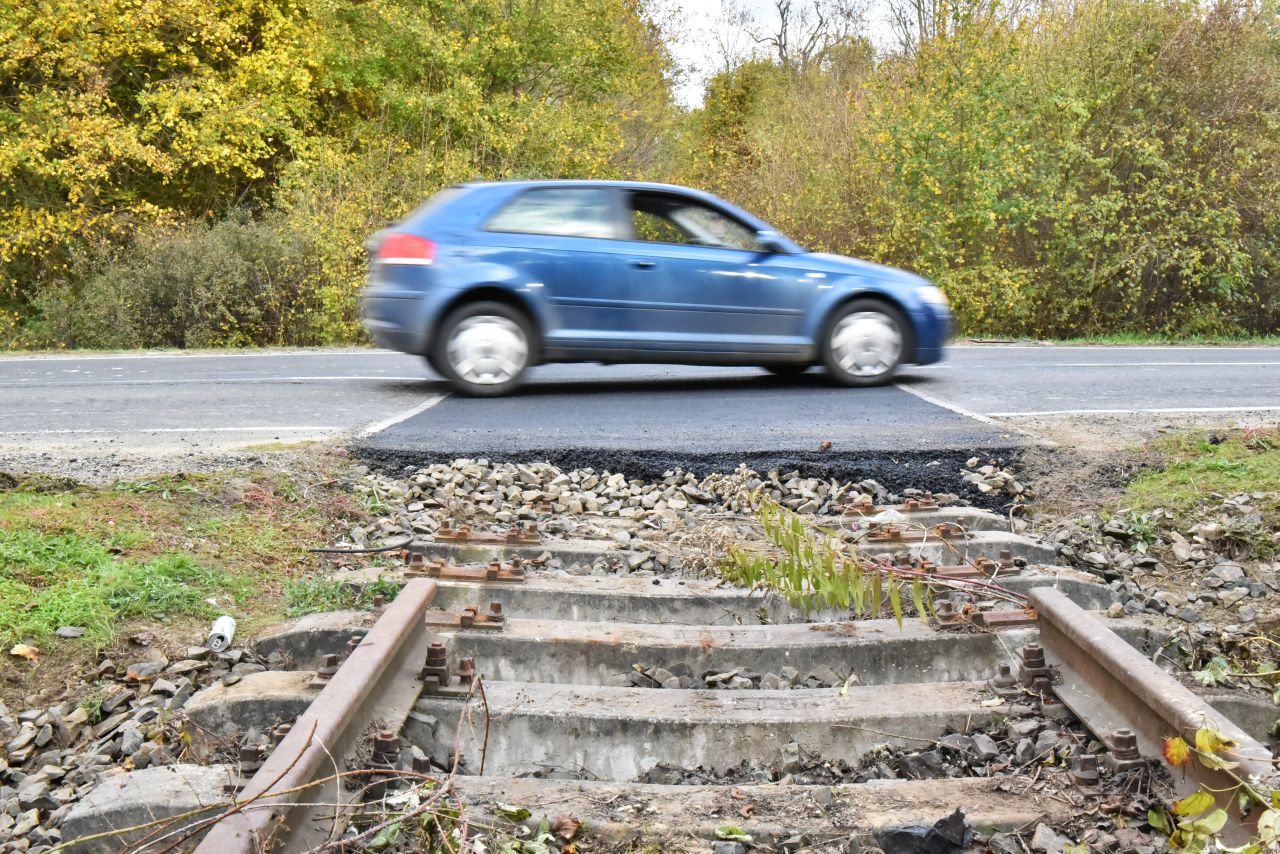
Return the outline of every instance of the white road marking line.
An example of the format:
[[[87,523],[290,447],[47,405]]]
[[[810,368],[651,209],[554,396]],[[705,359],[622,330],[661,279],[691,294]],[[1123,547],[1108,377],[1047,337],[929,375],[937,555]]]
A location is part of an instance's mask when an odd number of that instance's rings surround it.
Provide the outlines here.
[[[972,411],[959,406],[948,403],[932,395],[906,385],[896,383],[895,386],[901,390],[913,395],[926,402],[968,418],[987,424],[995,426],[1003,426],[989,417]]]
[[[999,422],[990,417],[944,401],[930,394],[908,386],[895,383],[895,387],[931,404],[985,424],[997,427],[1004,431],[1021,434],[1033,440],[1039,446],[1052,448],[1058,447],[1058,443],[1034,432],[1005,422]]]
[[[395,351],[380,349],[327,349],[323,350],[278,350],[260,351],[254,350],[192,353],[184,351],[147,353],[88,354],[80,355],[71,353],[61,354],[36,354],[0,357],[0,362],[62,361],[164,359],[248,358],[253,357],[283,357],[316,356],[338,357],[353,356],[397,356],[404,355]]]
[[[1107,414],[1184,414],[1207,413],[1256,412],[1280,412],[1280,406],[1235,406],[1233,407],[1174,407],[1123,409],[1078,409],[1018,412],[999,412],[987,413],[992,418],[1008,418],[1029,416],[1078,415]]]
[[[188,379],[151,379],[141,380],[106,377],[99,381],[79,379],[69,380],[43,380],[39,378],[29,378],[16,381],[0,382],[0,387],[63,387],[137,385],[225,384],[267,384],[329,381],[375,381],[380,380],[422,382],[428,379],[423,376],[286,376],[282,377],[235,377]]]
[[[1035,350],[1048,353],[1070,351],[1190,351],[1206,352],[1263,351],[1276,349],[1277,345],[1227,346],[1205,345],[1091,345],[1087,344],[1073,345],[1052,345],[1000,344],[996,343],[984,344],[956,344],[948,345],[947,349],[979,350],[984,349],[1006,349]]]
[[[429,409],[449,396],[445,394],[430,397],[414,407],[368,425],[358,433],[363,439],[419,414]]]
[[[136,428],[115,430],[100,428],[0,431],[0,435],[50,435],[73,434],[119,434],[190,433],[247,432],[274,432],[279,433],[302,432],[335,432],[343,428],[329,425],[306,425],[304,426],[244,426],[238,427]]]
[[[1103,368],[1162,367],[1196,368],[1234,366],[1269,367],[1280,367],[1280,361],[1181,361],[1145,362],[1047,362],[1011,363],[1001,363],[997,366],[1002,370],[1010,368],[1088,368],[1099,367]],[[976,364],[970,367],[981,367]]]

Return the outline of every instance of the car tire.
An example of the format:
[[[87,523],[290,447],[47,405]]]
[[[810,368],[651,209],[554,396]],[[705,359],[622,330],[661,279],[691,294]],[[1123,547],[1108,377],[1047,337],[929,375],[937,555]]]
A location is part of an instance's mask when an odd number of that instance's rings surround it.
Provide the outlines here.
[[[482,301],[462,305],[450,313],[441,325],[435,348],[429,362],[438,369],[458,393],[474,397],[492,397],[507,394],[519,385],[532,360],[535,340],[531,322],[523,312],[505,303]]]
[[[838,384],[849,387],[867,387],[885,384],[892,379],[907,352],[910,331],[905,317],[897,310],[883,302],[872,299],[855,299],[837,310],[826,325],[821,345],[822,361],[832,379]]]
[[[436,354],[434,351],[423,356],[423,358],[428,367],[436,374],[442,377],[446,376],[445,372],[438,361]]]

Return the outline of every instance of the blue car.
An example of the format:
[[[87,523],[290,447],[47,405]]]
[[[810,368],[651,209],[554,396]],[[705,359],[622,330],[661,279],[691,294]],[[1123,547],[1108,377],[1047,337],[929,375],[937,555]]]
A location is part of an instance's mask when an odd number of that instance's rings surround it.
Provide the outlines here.
[[[911,273],[846,257],[806,251],[752,215],[707,193],[662,184],[604,181],[523,181],[466,184],[443,190],[393,228],[382,231],[370,241],[371,271],[361,304],[365,325],[378,345],[421,356],[462,394],[493,397],[513,390],[531,366],[547,362],[657,363],[756,366],[780,375],[797,374],[819,363],[842,386],[870,386],[887,382],[902,363],[928,364],[939,360],[953,327],[947,299],[939,288]]]

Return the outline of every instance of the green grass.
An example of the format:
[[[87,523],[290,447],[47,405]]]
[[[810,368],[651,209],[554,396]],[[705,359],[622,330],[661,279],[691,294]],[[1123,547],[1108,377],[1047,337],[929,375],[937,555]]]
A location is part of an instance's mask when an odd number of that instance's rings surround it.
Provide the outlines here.
[[[311,559],[305,549],[328,541],[331,522],[349,517],[350,499],[321,485],[332,481],[332,471],[324,460],[289,477],[271,470],[247,470],[162,476],[96,488],[61,479],[0,474],[0,644],[30,639],[38,644],[49,680],[91,663],[96,654],[142,626],[176,647],[189,642],[194,628],[223,612],[234,615],[244,636],[285,616],[284,583],[306,572]],[[60,626],[84,627],[85,638],[70,641],[49,636]],[[216,596],[217,607],[204,601]],[[0,683],[0,699],[8,688]]]
[[[0,530],[0,637],[6,645],[19,640],[42,641],[63,626],[83,627],[87,641],[101,648],[112,641],[117,624],[133,618],[168,619],[175,616],[208,617],[217,615],[205,599],[216,594],[244,592],[235,578],[178,553],[165,554],[143,563],[119,557],[113,544],[73,534],[44,534],[30,530]]]
[[[285,581],[284,592],[287,614],[292,618],[325,611],[368,608],[376,595],[383,595],[388,603],[394,599],[400,588],[397,583],[379,577],[377,581],[358,590],[331,579],[309,577]]]
[[[1199,433],[1181,434],[1153,443],[1150,450],[1163,464],[1136,477],[1126,489],[1125,504],[1140,511],[1163,507],[1179,512],[1187,511],[1215,493],[1226,496],[1247,492],[1280,492],[1280,431],[1251,431],[1214,441],[1214,437]]]

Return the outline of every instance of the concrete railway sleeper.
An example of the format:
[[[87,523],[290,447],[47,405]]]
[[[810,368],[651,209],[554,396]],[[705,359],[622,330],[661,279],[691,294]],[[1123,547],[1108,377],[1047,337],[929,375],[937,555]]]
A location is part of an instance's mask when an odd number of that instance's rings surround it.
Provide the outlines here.
[[[411,552],[460,570],[408,573],[399,594],[376,612],[329,612],[299,619],[258,637],[255,652],[272,666],[196,692],[183,708],[191,763],[136,770],[106,781],[77,804],[63,824],[72,851],[298,852],[397,848],[386,829],[429,817],[438,830],[492,839],[553,823],[558,844],[578,840],[581,851],[637,850],[716,851],[773,851],[855,851],[861,840],[896,853],[910,833],[936,835],[959,806],[964,836],[1057,825],[1104,800],[1105,784],[1116,779],[1186,791],[1213,776],[1166,784],[1155,762],[1161,740],[1209,723],[1236,742],[1248,772],[1271,773],[1270,750],[1247,733],[1150,662],[1165,638],[1138,621],[1094,617],[1114,602],[1106,586],[1046,563],[1048,546],[997,531],[966,512],[910,507],[903,514],[969,526],[960,536],[869,547],[887,556],[903,552],[952,566],[977,559],[977,572],[1003,565],[1002,585],[1029,594],[1037,624],[1014,628],[948,626],[946,619],[850,619],[839,613],[803,614],[775,598],[694,578],[571,574],[573,568],[627,565],[625,552],[596,542],[529,544],[532,534],[413,545]],[[375,581],[369,572],[343,575],[351,585]],[[511,573],[511,557],[530,561]]]

